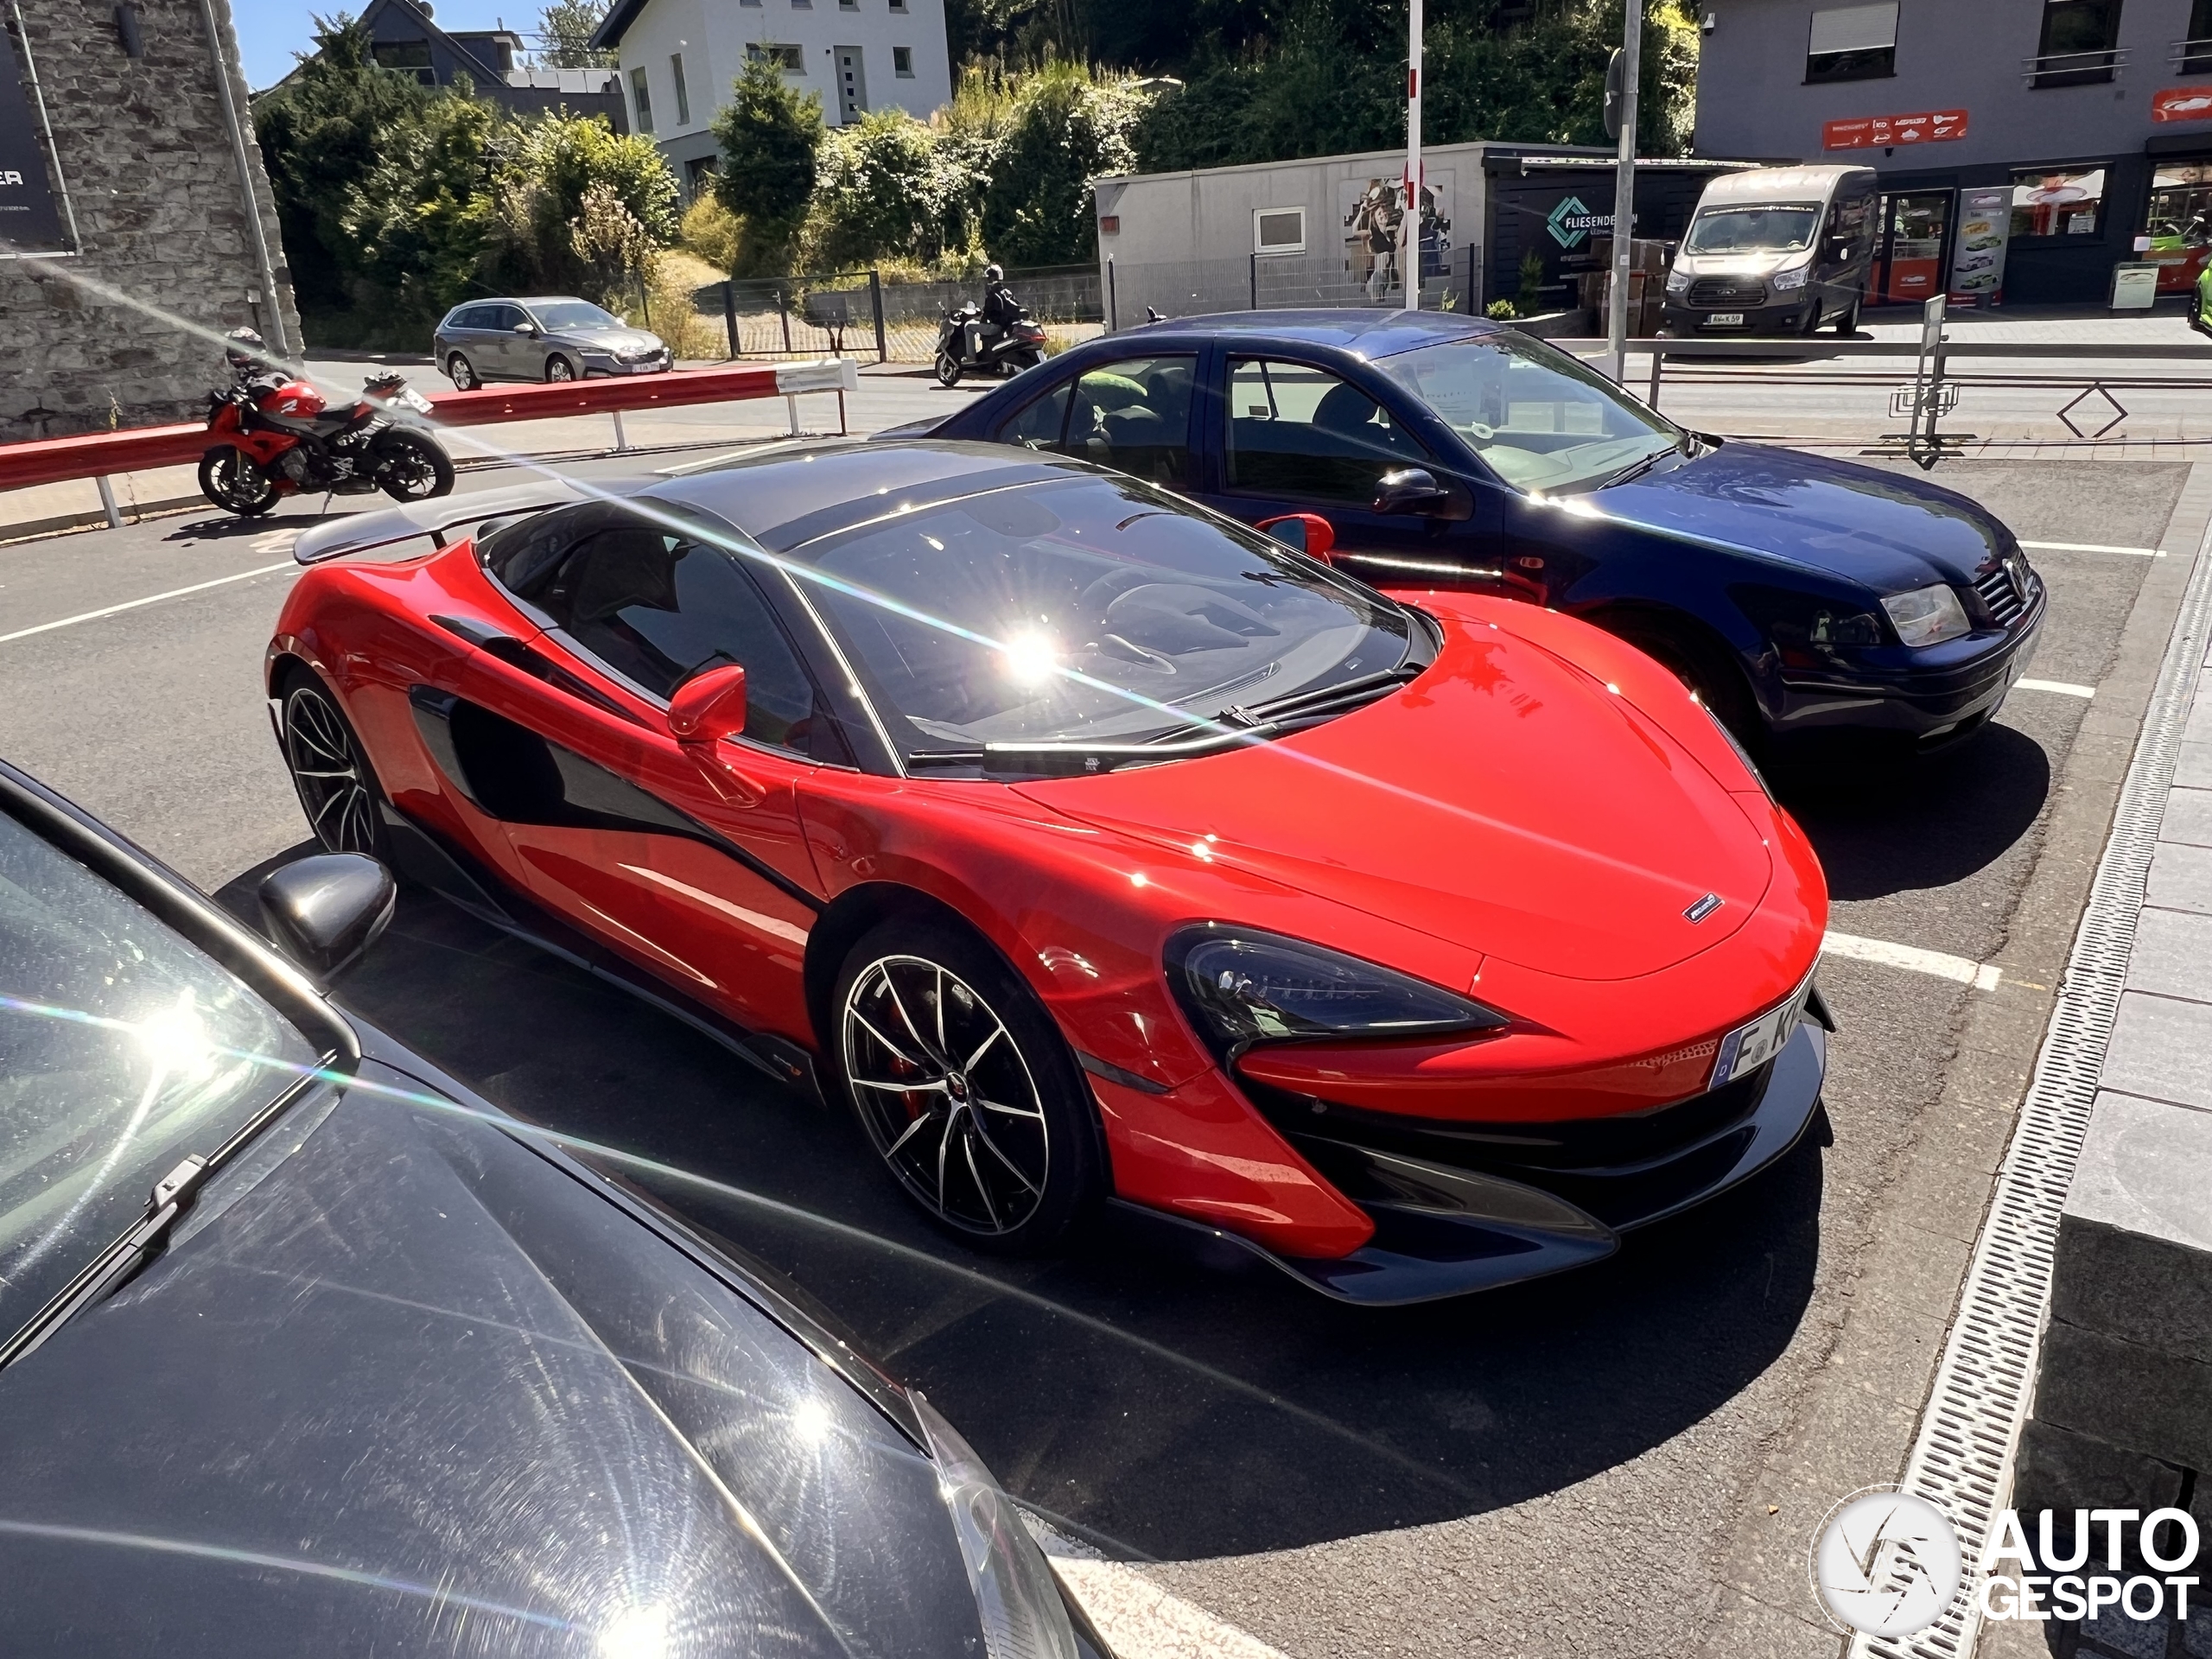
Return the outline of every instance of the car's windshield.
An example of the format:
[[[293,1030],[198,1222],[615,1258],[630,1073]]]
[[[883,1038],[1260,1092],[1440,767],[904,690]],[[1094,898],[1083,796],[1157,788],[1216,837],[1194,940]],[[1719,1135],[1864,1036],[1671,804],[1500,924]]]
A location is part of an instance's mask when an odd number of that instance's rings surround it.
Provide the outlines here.
[[[599,306],[580,300],[561,300],[536,303],[531,308],[540,326],[549,329],[620,327],[620,321]]]
[[[1821,212],[1816,205],[1792,203],[1707,207],[1697,213],[1685,238],[1684,250],[1693,254],[1709,255],[1734,253],[1797,251],[1810,247]]]
[[[0,1339],[17,1330],[144,1212],[153,1185],[191,1153],[211,1154],[298,1079],[285,1065],[314,1065],[317,1057],[305,1039],[240,981],[140,906],[11,817],[0,813]]]
[[[973,751],[988,743],[1136,741],[1225,712],[1401,667],[1414,639],[1411,617],[1396,606],[1268,540],[1132,479],[1084,475],[1039,486],[1001,489],[851,531],[795,551],[836,582],[805,582],[906,751]]]
[[[1606,378],[1555,348],[1513,333],[1427,346],[1379,359],[1377,367],[1429,405],[1506,482],[1532,492],[1577,491],[1596,486],[1630,467],[1681,443],[1681,432],[1649,408],[1625,397]]]

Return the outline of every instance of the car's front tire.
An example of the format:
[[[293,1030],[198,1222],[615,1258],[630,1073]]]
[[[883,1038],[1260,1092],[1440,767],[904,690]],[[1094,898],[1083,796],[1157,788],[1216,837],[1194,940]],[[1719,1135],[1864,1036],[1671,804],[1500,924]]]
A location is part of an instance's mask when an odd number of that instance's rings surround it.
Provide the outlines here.
[[[572,381],[577,377],[575,365],[566,357],[556,353],[548,358],[545,367],[545,378],[550,383],[565,383]]]
[[[309,669],[295,664],[280,683],[280,740],[285,762],[312,831],[327,851],[360,853],[388,862],[388,839],[378,807],[384,794],[360,741],[334,697]]]
[[[448,377],[458,390],[466,391],[480,388],[483,383],[470,360],[463,353],[454,352],[448,359],[446,367]]]
[[[1104,1193],[1106,1177],[1094,1108],[1072,1053],[1049,1014],[994,950],[950,925],[895,918],[873,929],[849,952],[834,988],[832,1042],[836,1074],[869,1140],[906,1193],[941,1225],[976,1248],[1008,1254],[1032,1254],[1053,1249],[1088,1217]]]

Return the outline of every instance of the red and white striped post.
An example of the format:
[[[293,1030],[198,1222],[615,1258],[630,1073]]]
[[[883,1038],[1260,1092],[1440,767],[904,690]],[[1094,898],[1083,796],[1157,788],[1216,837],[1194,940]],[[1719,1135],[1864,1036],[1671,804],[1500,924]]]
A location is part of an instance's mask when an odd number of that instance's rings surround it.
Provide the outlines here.
[[[1421,106],[1423,20],[1423,0],[1409,0],[1409,46],[1408,81],[1408,154],[1402,197],[1401,278],[1405,286],[1406,308],[1420,308],[1421,146]]]

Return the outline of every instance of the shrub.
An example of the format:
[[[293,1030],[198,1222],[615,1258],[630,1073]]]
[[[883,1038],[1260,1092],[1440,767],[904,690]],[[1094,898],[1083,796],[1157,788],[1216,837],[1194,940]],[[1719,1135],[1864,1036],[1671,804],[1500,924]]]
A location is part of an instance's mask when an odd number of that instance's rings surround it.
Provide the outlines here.
[[[804,263],[811,269],[838,269],[899,254],[929,261],[963,241],[974,179],[957,156],[933,129],[896,107],[870,112],[826,134],[817,158],[817,184],[803,244]]]
[[[1512,321],[1516,319],[1518,314],[1514,300],[1501,298],[1492,302],[1485,308],[1484,315],[1491,319],[1499,321]]]
[[[716,190],[702,190],[684,214],[680,224],[678,245],[727,276],[735,270],[743,254],[743,224],[722,202]]]
[[[764,56],[750,60],[733,84],[733,99],[716,114],[712,128],[721,150],[715,188],[723,205],[746,225],[744,247],[754,270],[782,269],[810,203],[816,186],[817,159],[825,137],[819,94],[797,92],[786,83],[778,64]]]
[[[1542,302],[1541,289],[1544,272],[1541,256],[1533,249],[1523,255],[1518,268],[1519,288],[1516,296],[1516,309],[1522,315],[1533,315],[1541,310]]]

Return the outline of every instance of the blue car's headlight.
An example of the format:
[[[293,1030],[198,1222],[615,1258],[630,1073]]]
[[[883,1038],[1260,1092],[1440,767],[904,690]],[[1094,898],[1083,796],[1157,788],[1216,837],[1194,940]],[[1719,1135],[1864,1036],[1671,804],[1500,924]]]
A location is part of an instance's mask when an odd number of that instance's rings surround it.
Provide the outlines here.
[[[1885,597],[1880,601],[1904,644],[1910,648],[1929,645],[1965,635],[1972,626],[1955,592],[1949,585],[1939,583],[1908,593]]]
[[[1187,928],[1170,939],[1166,957],[1171,988],[1198,1027],[1218,1048],[1237,1049],[1255,1042],[1297,1038],[1421,1036],[1490,1030],[1509,1023],[1508,1015],[1426,982],[1306,942],[1221,923]]]

